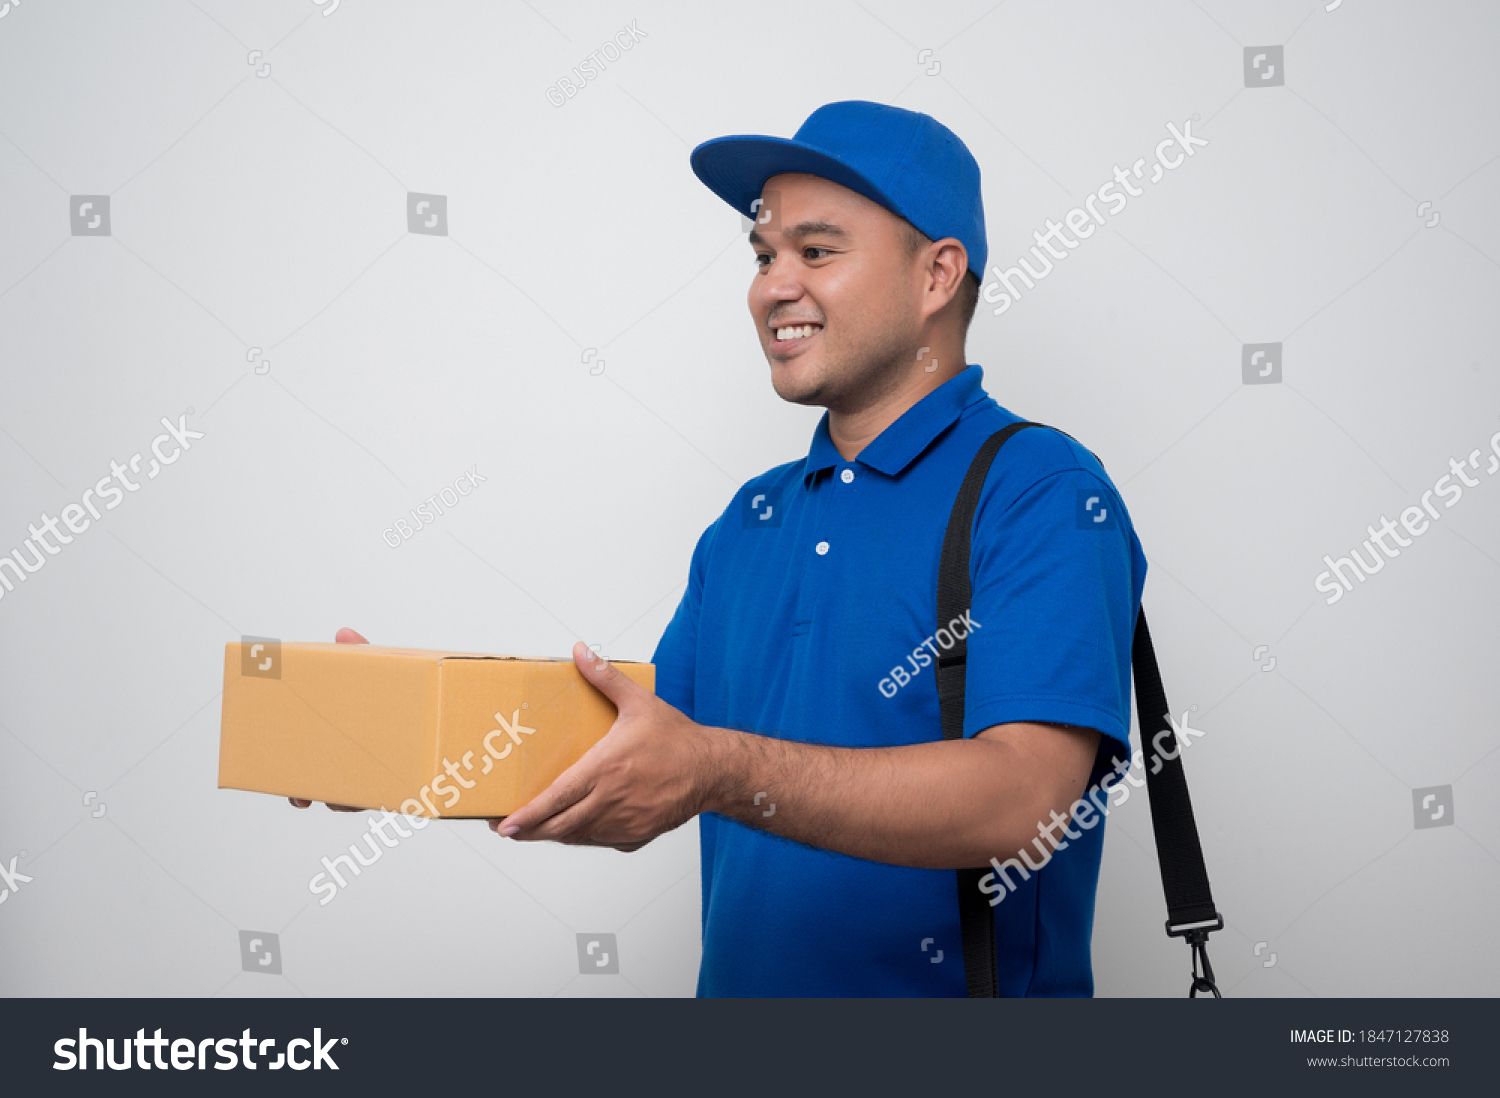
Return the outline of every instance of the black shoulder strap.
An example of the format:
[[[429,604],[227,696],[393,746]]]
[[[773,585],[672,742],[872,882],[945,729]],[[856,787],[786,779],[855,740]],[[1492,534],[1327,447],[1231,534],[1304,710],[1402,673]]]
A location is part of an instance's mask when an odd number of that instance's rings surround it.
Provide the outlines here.
[[[1220,998],[1204,946],[1210,933],[1224,926],[1213,902],[1192,810],[1179,748],[1169,760],[1162,755],[1160,768],[1147,768],[1146,783],[1168,915],[1166,934],[1187,937],[1193,953],[1192,997],[1205,990]],[[938,626],[945,627],[971,609],[970,544],[974,515],[987,474],[999,449],[1019,430],[1046,425],[1024,421],[1011,424],[989,437],[973,459],[955,501],[946,531],[940,560],[937,596]],[[995,997],[998,985],[992,909],[978,885],[986,870],[977,868],[957,870],[958,898],[967,990],[970,997]],[[1137,619],[1132,648],[1132,664],[1142,745],[1150,742],[1170,713],[1143,610]],[[951,629],[956,645],[938,658],[937,681],[944,739],[962,739],[965,702],[966,640]]]

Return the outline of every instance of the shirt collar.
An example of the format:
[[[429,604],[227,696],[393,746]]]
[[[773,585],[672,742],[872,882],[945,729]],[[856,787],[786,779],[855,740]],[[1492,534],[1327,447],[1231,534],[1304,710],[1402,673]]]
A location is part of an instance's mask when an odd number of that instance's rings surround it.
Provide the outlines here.
[[[972,365],[925,396],[885,429],[860,452],[856,460],[889,476],[897,476],[948,427],[957,420],[964,409],[985,397],[982,387],[982,366]],[[826,410],[815,431],[804,471],[804,486],[823,469],[842,465],[845,461],[832,442],[828,427],[829,415]]]

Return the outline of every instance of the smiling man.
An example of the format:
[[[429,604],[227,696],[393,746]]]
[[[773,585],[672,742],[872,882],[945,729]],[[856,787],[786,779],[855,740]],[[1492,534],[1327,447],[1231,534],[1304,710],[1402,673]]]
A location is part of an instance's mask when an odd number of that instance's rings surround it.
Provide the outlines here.
[[[1147,564],[1121,499],[1095,456],[1057,431],[1019,431],[988,469],[971,524],[971,604],[961,617],[938,621],[938,566],[954,498],[981,443],[1021,419],[988,397],[964,350],[987,254],[979,167],[959,137],[929,116],[866,102],[839,102],[814,111],[792,138],[728,136],[694,147],[690,165],[710,190],[755,222],[748,306],[778,397],[826,409],[806,456],[750,478],[697,541],[683,597],[654,652],[658,694],[648,693],[578,642],[572,660],[619,709],[608,734],[526,806],[489,825],[507,838],[635,849],[697,815],[702,853],[703,951],[699,996],[964,996],[967,989],[959,901],[994,922],[993,985],[1000,996],[1087,996],[1095,992],[1090,953],[1104,816],[1069,809],[1114,762],[1130,757],[1131,645]],[[935,668],[962,633],[969,653],[961,735],[945,738]]]
[[[712,191],[755,222],[749,309],[779,397],[826,409],[806,456],[750,479],[698,540],[686,591],[655,653],[657,696],[641,689],[579,642],[572,655],[583,674],[619,708],[612,730],[531,803],[491,827],[514,840],[609,846],[630,851],[699,816],[702,869],[702,995],[963,996],[967,990],[959,905],[975,895],[958,870],[996,866],[980,883],[994,927],[993,984],[1000,995],[1091,995],[1090,945],[1104,818],[1069,808],[1116,759],[1128,759],[1131,642],[1146,568],[1141,548],[1114,487],[1091,452],[1056,431],[1019,431],[989,468],[972,521],[971,604],[962,617],[938,621],[936,598],[943,537],[960,483],[984,440],[1020,419],[988,397],[964,350],[987,253],[978,166],[961,140],[929,116],[879,104],[841,101],[815,111],[792,139],[733,135],[698,146],[692,168]],[[960,633],[968,648],[961,737],[945,739],[934,672]]]
[[[648,694],[579,643],[574,661],[620,710],[612,731],[532,803],[491,827],[513,839],[608,845],[627,850],[700,816],[703,948],[699,995],[965,995],[955,870],[1013,861],[1006,890],[990,878],[1000,995],[1091,995],[1089,946],[1103,830],[1099,816],[1071,827],[1067,810],[1114,757],[1128,758],[1131,642],[1146,565],[1114,486],[1089,451],[1053,430],[1023,430],[1006,446],[986,476],[972,528],[970,611],[955,628],[968,632],[963,737],[943,739],[934,666],[954,638],[934,606],[942,538],[957,490],[981,442],[1018,418],[989,399],[963,352],[987,252],[978,166],[961,140],[929,116],[878,104],[842,101],[817,109],[792,139],[733,135],[698,146],[690,163],[710,190],[757,223],[749,238],[756,262],[747,301],[779,397],[827,409],[806,456],[751,479],[697,542],[686,592],[655,652],[658,696]]]

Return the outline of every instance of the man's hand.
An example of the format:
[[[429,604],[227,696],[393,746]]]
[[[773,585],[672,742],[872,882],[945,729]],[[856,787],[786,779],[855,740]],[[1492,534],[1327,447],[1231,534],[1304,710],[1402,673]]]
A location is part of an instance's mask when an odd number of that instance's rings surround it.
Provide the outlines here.
[[[351,628],[345,627],[338,631],[335,638],[335,643],[350,644],[368,644],[368,640]],[[292,805],[300,809],[305,809],[311,805],[313,801],[295,798],[288,798]],[[354,807],[328,804],[327,806],[330,810],[342,812],[355,812],[364,810]]]
[[[633,850],[708,810],[805,845],[893,865],[943,870],[979,866],[1043,842],[1064,849],[1054,832],[1061,825],[1069,838],[1080,837],[1064,826],[1090,775],[1101,733],[1096,729],[1030,722],[997,724],[963,740],[940,740],[896,746],[847,748],[800,742],[698,724],[577,643],[572,656],[581,673],[616,705],[619,713],[609,732],[537,797],[508,817],[489,821],[491,829],[506,837]]]
[[[582,675],[616,705],[619,715],[608,733],[536,798],[508,817],[489,821],[492,831],[522,841],[553,841],[576,845],[601,845],[631,852],[693,818],[707,806],[722,763],[722,733],[696,723],[636,683],[581,642],[574,645],[572,656]]]

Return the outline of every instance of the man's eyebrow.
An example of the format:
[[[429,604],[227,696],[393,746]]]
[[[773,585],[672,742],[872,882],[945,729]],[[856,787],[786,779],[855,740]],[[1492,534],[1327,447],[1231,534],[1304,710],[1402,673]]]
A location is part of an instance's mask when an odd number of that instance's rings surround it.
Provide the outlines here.
[[[781,231],[783,236],[795,241],[814,235],[848,239],[850,234],[840,226],[832,222],[811,220],[802,222]],[[770,246],[757,230],[752,230],[747,237],[752,245]]]

